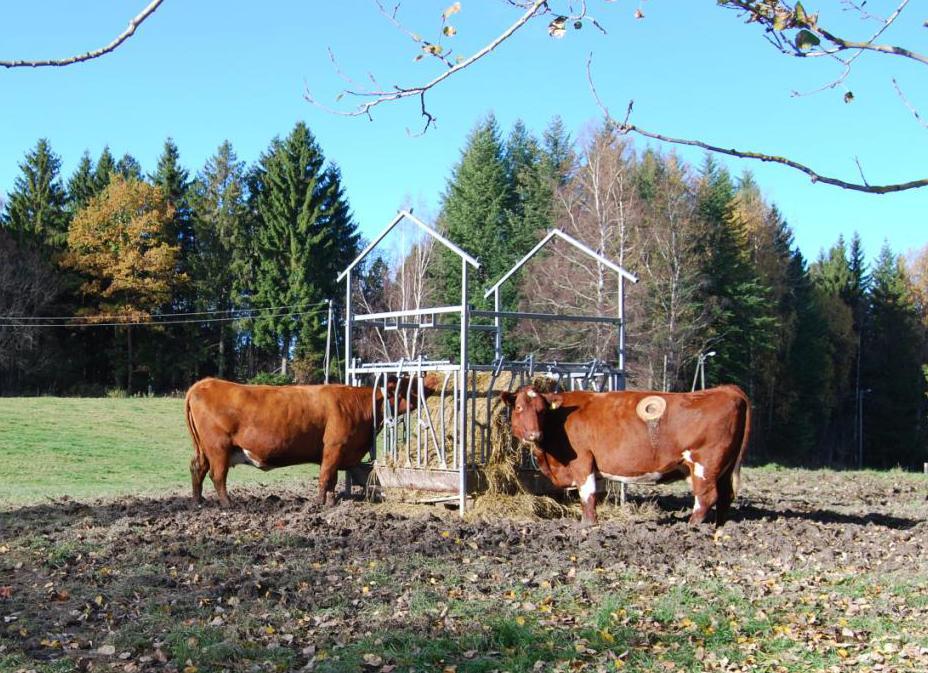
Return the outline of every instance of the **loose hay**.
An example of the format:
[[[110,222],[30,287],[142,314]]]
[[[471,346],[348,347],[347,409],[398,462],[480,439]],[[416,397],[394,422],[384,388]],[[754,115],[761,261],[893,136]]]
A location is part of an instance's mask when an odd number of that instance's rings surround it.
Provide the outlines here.
[[[499,396],[500,391],[513,391],[519,386],[520,376],[504,370],[495,380],[491,372],[477,372],[468,376],[468,422],[476,427],[472,435],[468,428],[469,454],[478,457],[475,478],[471,479],[475,499],[469,515],[478,518],[509,518],[524,519],[578,517],[580,512],[578,506],[562,504],[550,497],[532,494],[520,477],[520,473],[530,470],[531,462],[526,448],[512,436],[506,406]],[[426,409],[436,436],[441,434],[439,419],[443,409],[445,421],[444,437],[440,437],[450,464],[454,435],[453,422],[456,417],[453,394],[448,394],[443,401],[437,394],[426,401]],[[398,440],[399,448],[397,458],[385,454],[378,460],[390,467],[407,467],[411,464],[405,453],[405,437],[401,434]],[[541,391],[554,390],[554,380],[539,376],[532,379],[532,385]],[[445,468],[433,446],[428,452],[425,466],[436,469]],[[415,453],[416,442],[415,429],[410,437],[410,455]],[[476,380],[476,406],[472,405],[474,376]],[[415,414],[410,415],[410,425],[415,426]],[[428,431],[424,429],[419,431],[424,436]]]

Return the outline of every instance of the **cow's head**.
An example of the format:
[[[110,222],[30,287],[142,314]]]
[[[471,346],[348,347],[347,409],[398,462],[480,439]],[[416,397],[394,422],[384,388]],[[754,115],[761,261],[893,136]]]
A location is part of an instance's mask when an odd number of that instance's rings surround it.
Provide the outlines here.
[[[563,402],[563,396],[559,393],[540,393],[530,384],[522,387],[514,393],[502,392],[500,396],[503,402],[510,407],[511,427],[512,434],[520,440],[538,443],[543,439],[542,429],[544,416],[547,411],[559,408]]]
[[[421,379],[422,394],[420,397],[420,382],[418,376],[403,376],[399,378],[393,376],[389,377],[386,386],[389,401],[391,405],[396,401],[396,407],[392,413],[397,414],[404,414],[407,410],[411,411],[416,409],[422,396],[428,398],[437,390],[439,383],[436,374],[429,374]]]

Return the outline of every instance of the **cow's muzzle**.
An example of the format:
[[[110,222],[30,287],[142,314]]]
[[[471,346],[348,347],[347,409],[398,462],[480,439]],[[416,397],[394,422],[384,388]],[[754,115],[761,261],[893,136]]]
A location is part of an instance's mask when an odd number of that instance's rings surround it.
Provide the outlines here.
[[[525,440],[530,442],[537,443],[541,440],[542,436],[542,432],[537,430],[525,433]]]

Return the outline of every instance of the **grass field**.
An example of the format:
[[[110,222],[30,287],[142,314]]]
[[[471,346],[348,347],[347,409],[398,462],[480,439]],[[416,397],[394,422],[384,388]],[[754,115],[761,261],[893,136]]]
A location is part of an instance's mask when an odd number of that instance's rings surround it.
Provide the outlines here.
[[[182,398],[129,398],[125,399],[32,397],[28,398],[0,398],[0,505],[21,504],[64,496],[80,499],[127,494],[162,494],[166,492],[190,492],[188,467],[193,450],[184,419]],[[233,496],[236,484],[285,483],[304,483],[317,473],[315,466],[298,466],[268,473],[242,466],[230,471],[229,484]],[[209,496],[212,489],[208,477],[204,492]]]
[[[207,506],[189,508],[189,444],[179,399],[0,399],[0,673],[281,673],[292,671],[327,673],[602,673],[618,671],[640,673],[927,673],[928,664],[928,476],[902,472],[843,472],[772,467],[747,469],[732,521],[719,531],[685,524],[693,501],[684,484],[634,489],[627,507],[601,505],[602,524],[583,529],[572,519],[466,518],[442,508],[348,500],[331,509],[316,504],[314,472],[308,465],[266,473],[241,466],[231,472],[230,491],[238,506],[221,511],[209,485]]]

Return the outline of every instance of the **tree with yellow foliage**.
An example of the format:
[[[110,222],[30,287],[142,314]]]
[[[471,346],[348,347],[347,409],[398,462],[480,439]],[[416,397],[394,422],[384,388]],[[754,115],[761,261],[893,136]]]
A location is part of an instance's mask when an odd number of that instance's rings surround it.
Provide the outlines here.
[[[152,312],[169,301],[172,290],[178,283],[186,282],[186,275],[176,273],[179,246],[167,236],[175,211],[159,188],[141,181],[114,175],[111,182],[102,193],[92,198],[85,207],[76,213],[68,232],[68,252],[61,263],[67,268],[77,271],[85,278],[80,290],[84,297],[85,307],[82,312],[92,322],[113,322],[118,333],[121,322],[126,324],[127,390],[132,391],[132,353],[131,324],[149,320]]]

